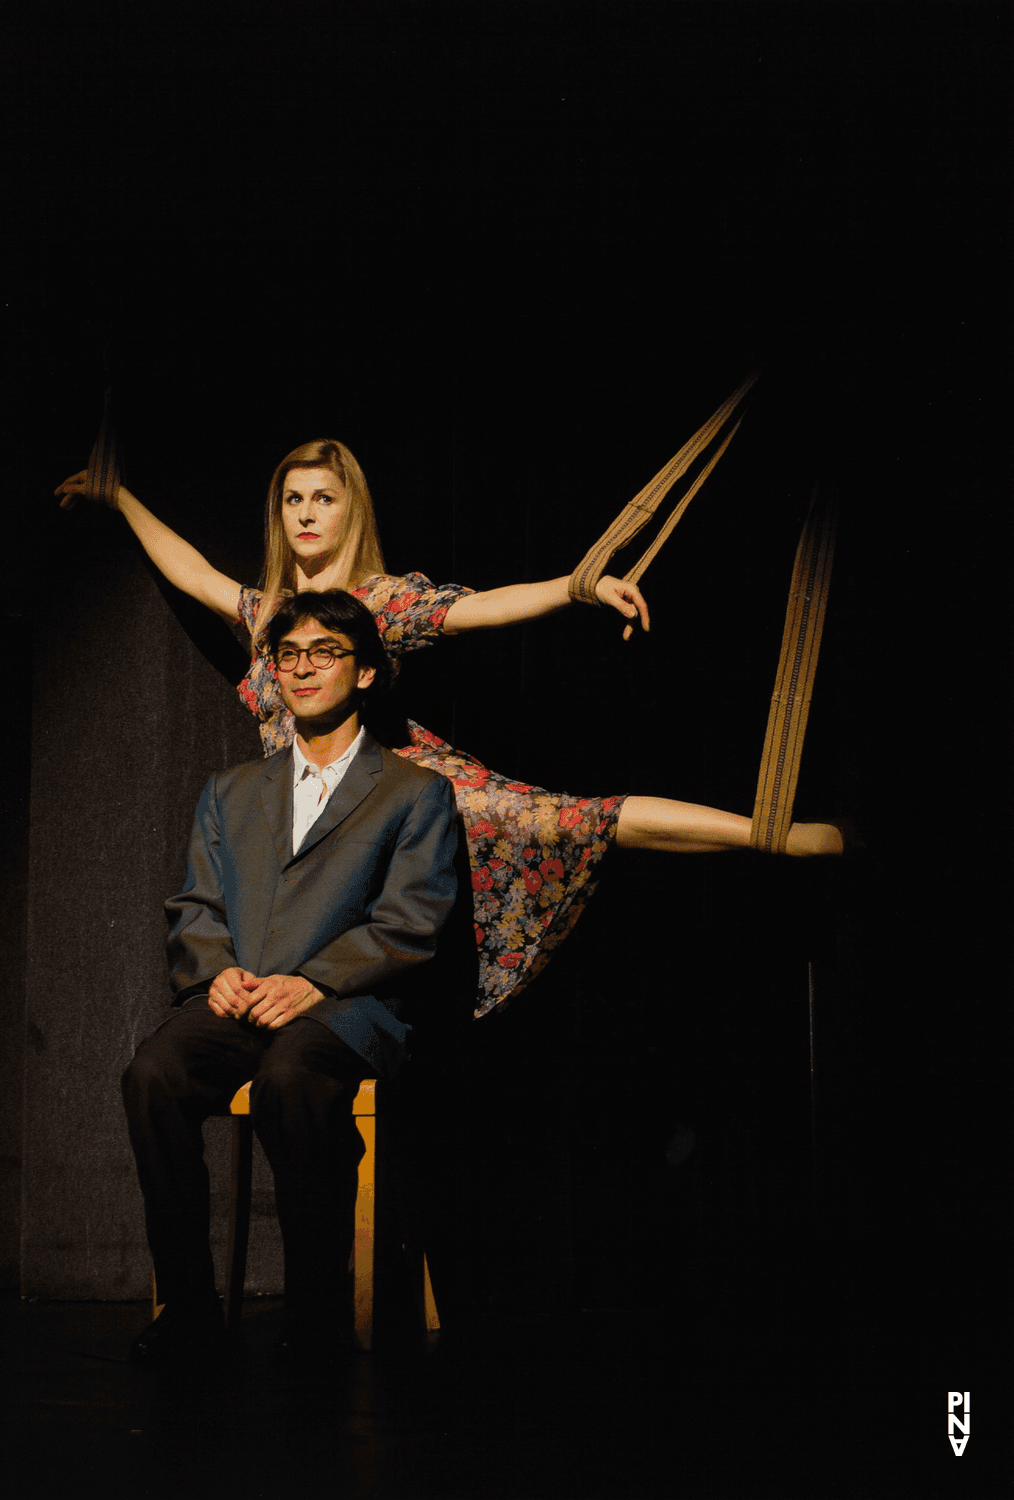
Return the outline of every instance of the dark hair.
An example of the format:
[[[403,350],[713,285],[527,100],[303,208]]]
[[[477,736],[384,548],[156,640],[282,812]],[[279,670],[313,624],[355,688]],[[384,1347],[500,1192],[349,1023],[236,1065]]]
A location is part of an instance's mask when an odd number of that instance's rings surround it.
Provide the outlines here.
[[[394,669],[386,654],[374,617],[360,601],[344,590],[333,589],[323,591],[303,590],[284,600],[270,620],[266,631],[270,653],[273,659],[283,636],[308,620],[316,620],[325,630],[348,637],[353,647],[358,668],[374,668],[375,675],[371,696],[388,688],[394,678]]]

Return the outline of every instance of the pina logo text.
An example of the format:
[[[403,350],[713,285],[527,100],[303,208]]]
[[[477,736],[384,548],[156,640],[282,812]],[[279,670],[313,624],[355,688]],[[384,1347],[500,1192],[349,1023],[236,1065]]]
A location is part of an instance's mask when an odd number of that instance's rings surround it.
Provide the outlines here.
[[[948,1395],[948,1437],[956,1456],[962,1455],[968,1442],[970,1433],[970,1392],[950,1391]],[[959,1437],[954,1435],[956,1431],[963,1434]]]

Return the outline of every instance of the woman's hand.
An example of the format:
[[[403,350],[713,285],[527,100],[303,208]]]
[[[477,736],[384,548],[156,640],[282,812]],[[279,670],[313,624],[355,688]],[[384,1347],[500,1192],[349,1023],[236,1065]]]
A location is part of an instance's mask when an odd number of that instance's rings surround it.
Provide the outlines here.
[[[596,585],[595,592],[600,604],[612,606],[632,622],[639,617],[642,628],[647,632],[650,628],[648,609],[645,600],[635,584],[605,574]],[[629,623],[624,627],[623,640],[629,640],[633,634],[634,624]]]
[[[77,499],[82,497],[90,499],[95,498],[89,493],[88,484],[88,470],[83,470],[71,476],[60,484],[54,492],[60,499],[61,508],[70,508],[76,503]],[[120,509],[122,497],[130,493],[121,485],[116,487],[116,509]]]

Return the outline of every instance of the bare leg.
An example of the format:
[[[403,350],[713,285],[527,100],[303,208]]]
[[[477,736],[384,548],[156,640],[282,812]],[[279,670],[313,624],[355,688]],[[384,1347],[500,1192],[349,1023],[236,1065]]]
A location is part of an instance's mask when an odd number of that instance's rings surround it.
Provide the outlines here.
[[[700,853],[750,847],[751,818],[709,807],[664,798],[631,796],[623,803],[617,823],[617,844],[623,847],[650,849],[678,853]],[[789,856],[831,855],[842,854],[841,834],[833,825],[793,823],[789,832],[786,851]]]

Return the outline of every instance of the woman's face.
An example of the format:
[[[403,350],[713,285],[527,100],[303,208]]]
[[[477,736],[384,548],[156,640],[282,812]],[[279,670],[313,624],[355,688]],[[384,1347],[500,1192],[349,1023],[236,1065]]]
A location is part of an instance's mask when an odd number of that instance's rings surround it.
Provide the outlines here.
[[[342,536],[347,506],[345,488],[330,468],[292,468],[285,477],[282,493],[281,516],[286,538],[297,559],[301,562],[319,561],[328,558],[336,552]]]

